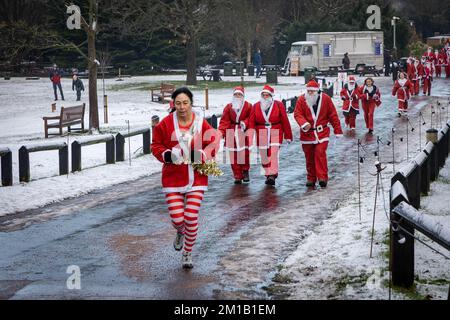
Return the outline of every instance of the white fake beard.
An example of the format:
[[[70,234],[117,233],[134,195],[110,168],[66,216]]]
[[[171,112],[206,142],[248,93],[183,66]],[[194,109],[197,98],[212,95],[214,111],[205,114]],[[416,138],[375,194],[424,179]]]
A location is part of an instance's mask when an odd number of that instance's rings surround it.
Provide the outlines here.
[[[318,95],[318,93],[314,93],[313,95],[306,94],[305,97],[307,104],[312,107],[317,101]]]
[[[401,86],[404,86],[406,83],[407,79],[399,79],[398,81]]]
[[[352,91],[354,90],[356,85],[355,84],[351,85],[352,84],[348,83],[348,88],[351,92]]]
[[[261,98],[260,101],[261,106],[262,110],[266,111],[271,107],[273,100],[273,98],[266,98],[268,99]]]
[[[242,108],[244,100],[243,98],[238,98],[234,97],[232,101],[232,107],[235,112],[238,113],[241,108]]]

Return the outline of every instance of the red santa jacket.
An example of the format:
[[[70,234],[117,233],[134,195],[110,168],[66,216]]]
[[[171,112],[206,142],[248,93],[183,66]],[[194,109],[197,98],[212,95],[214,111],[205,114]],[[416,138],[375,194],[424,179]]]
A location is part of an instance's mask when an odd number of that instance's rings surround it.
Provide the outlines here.
[[[418,77],[417,77],[419,80],[422,79],[423,75],[424,77],[424,65],[422,63],[418,63],[420,64],[417,67],[417,71]]]
[[[51,81],[55,84],[59,84],[61,80],[61,75],[57,73],[53,74],[51,77]]]
[[[360,87],[359,88],[359,96],[364,106],[365,105],[370,105],[375,104],[376,106],[380,106],[382,102],[381,99],[381,94],[378,87],[374,85],[372,86],[373,88],[371,92],[370,93],[368,89],[365,85]]]
[[[284,106],[281,101],[277,101],[275,100],[267,113],[261,109],[260,101],[253,106],[250,117],[246,125],[249,129],[254,131],[256,135],[256,143],[258,148],[268,148],[274,146],[280,146],[285,138],[287,140],[292,140],[293,136],[290,124],[285,107]]]
[[[246,123],[250,117],[252,105],[246,101],[243,106],[237,114],[233,108],[231,103],[227,105],[224,109],[219,125],[219,130],[225,140],[225,149],[232,151],[240,151],[248,148],[250,144],[251,139],[247,136],[247,138],[244,131],[246,128],[241,128],[240,122]]]
[[[186,149],[180,144],[183,140],[183,135],[180,130],[177,118],[176,113],[172,113],[161,121],[153,130],[153,138],[151,146],[153,155],[163,164],[162,175],[162,183],[163,191],[167,193],[172,192],[179,192],[183,193],[192,191],[207,190],[208,182],[208,177],[200,174],[196,171],[194,171],[192,165],[188,164],[182,164],[178,165],[171,163],[165,163],[164,158],[165,153],[175,148]],[[202,161],[213,159],[219,147],[220,136],[216,130],[211,127],[205,119],[197,114],[191,127],[193,135],[187,153],[191,150],[199,151],[203,154]]]
[[[345,113],[350,111],[350,107],[354,109],[355,110],[359,111],[359,96],[358,92],[359,88],[356,84],[354,89],[350,91],[348,88],[348,84],[346,84],[340,93],[340,96],[343,101],[343,104],[342,109]]]
[[[446,55],[445,53],[441,51],[438,56],[438,60],[437,65],[440,65],[441,66],[446,64]]]
[[[341,135],[343,134],[339,118],[337,114],[336,109],[330,97],[324,93],[320,93],[320,97],[318,102],[317,115],[314,112],[313,107],[308,105],[304,94],[299,98],[296,105],[294,113],[294,117],[301,128],[300,139],[302,144],[316,144],[329,141],[330,131],[328,124],[331,123],[335,135]],[[307,131],[303,130],[308,123],[311,125],[311,129]]]
[[[413,85],[408,79],[402,86],[399,81],[400,80],[397,80],[394,85],[392,92],[392,96],[397,96],[397,100],[404,102],[410,99],[411,92],[413,91]]]
[[[425,66],[426,67],[423,67],[422,79],[427,80],[431,80],[432,82],[432,75],[434,71],[433,67],[429,67]]]

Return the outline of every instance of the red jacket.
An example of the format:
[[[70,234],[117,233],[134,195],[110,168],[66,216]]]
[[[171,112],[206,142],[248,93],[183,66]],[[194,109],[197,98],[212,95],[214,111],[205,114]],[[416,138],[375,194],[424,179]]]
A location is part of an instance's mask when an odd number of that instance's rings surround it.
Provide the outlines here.
[[[251,141],[248,136],[246,137],[244,130],[247,128],[241,129],[241,121],[245,124],[251,116],[252,105],[245,100],[244,106],[240,110],[238,114],[234,111],[231,103],[227,105],[224,109],[219,125],[219,130],[225,140],[225,149],[233,151],[240,151],[244,149],[248,149]]]
[[[318,104],[317,115],[314,115],[313,107],[308,105],[304,94],[299,98],[296,105],[294,113],[294,117],[301,128],[300,139],[302,144],[318,144],[329,140],[330,132],[329,123],[331,123],[335,135],[341,135],[343,134],[339,118],[337,114],[336,109],[331,99],[328,95],[321,93]],[[309,131],[304,131],[305,126],[309,123],[312,127]]]
[[[370,93],[365,85],[360,87],[359,88],[359,96],[364,106],[365,105],[370,105],[375,104],[376,106],[380,106],[382,102],[381,99],[381,94],[379,90],[379,88],[374,85],[373,84],[373,89]]]
[[[181,134],[175,112],[162,120],[153,130],[153,138],[151,146],[153,155],[163,164],[162,175],[162,183],[163,191],[167,193],[174,192],[179,192],[183,193],[191,191],[207,190],[208,182],[208,177],[200,174],[196,171],[194,171],[192,165],[184,164],[178,165],[164,162],[164,154],[172,149],[173,147],[180,148]],[[194,134],[189,150],[194,150],[201,151],[203,155],[203,160],[209,160],[214,157],[219,147],[220,136],[216,130],[211,127],[207,121],[197,114],[193,122]]]
[[[346,84],[342,90],[341,89],[340,96],[343,101],[343,103],[342,110],[345,112],[349,112],[351,107],[356,110],[359,111],[359,95],[358,93],[359,87],[355,85],[354,91],[353,89],[351,92]]]
[[[56,84],[60,83],[61,79],[61,75],[59,74],[53,74],[51,77],[51,81],[55,84]]]
[[[413,91],[413,85],[408,79],[406,82],[403,86],[399,84],[401,83],[397,80],[394,85],[392,92],[392,96],[397,96],[397,100],[404,102],[410,99],[411,92]]]
[[[249,119],[247,127],[254,130],[256,134],[256,143],[259,148],[268,148],[274,146],[280,146],[285,138],[287,140],[292,140],[293,136],[290,124],[285,107],[284,106],[281,101],[277,101],[275,100],[269,110],[267,115],[261,108],[260,102],[256,103],[253,108]]]
[[[431,68],[430,68],[426,66],[423,69],[422,79],[427,80],[431,80],[432,82],[432,75],[434,71],[434,69],[431,65]]]

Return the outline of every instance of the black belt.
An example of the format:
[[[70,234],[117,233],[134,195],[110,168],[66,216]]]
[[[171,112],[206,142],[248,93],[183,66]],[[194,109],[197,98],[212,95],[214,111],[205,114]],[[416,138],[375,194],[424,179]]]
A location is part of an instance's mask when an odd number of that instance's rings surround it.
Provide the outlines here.
[[[267,127],[271,127],[275,125],[281,124],[281,122],[276,122],[278,123],[265,123],[264,126]]]
[[[311,128],[307,131],[314,131],[323,132],[326,127],[325,125],[325,127],[321,126],[316,127],[318,128]]]

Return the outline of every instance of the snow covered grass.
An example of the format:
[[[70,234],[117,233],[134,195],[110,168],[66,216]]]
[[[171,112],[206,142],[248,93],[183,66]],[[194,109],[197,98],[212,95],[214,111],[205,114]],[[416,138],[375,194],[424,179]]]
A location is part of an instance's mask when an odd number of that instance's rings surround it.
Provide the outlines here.
[[[383,191],[379,193],[375,217],[375,227],[373,251],[373,257],[370,259],[371,231],[373,218],[376,178],[370,174],[376,172],[372,158],[361,165],[361,205],[362,219],[359,221],[358,193],[357,186],[330,216],[301,241],[296,250],[283,262],[279,265],[279,271],[274,276],[272,285],[267,289],[273,298],[306,299],[389,299],[389,223],[388,219],[390,179],[393,174],[391,147],[385,146],[381,148],[382,160],[386,167],[382,174]],[[450,263],[442,256],[437,254],[415,240],[415,285],[410,289],[393,288],[391,299],[447,299],[450,282]],[[438,181],[433,183],[430,195],[422,198],[422,213],[431,216],[445,228],[450,229],[450,213],[448,209],[448,196],[450,192],[450,162],[442,171]],[[396,170],[406,164],[406,143],[397,143],[396,159],[401,162],[396,164]],[[410,139],[410,157],[418,151],[419,143],[416,133]],[[419,238],[449,256],[449,252],[417,232]],[[396,134],[398,138],[406,135],[404,126],[398,126]],[[411,121],[416,120],[419,109],[415,109]],[[423,112],[430,112],[427,107]]]

